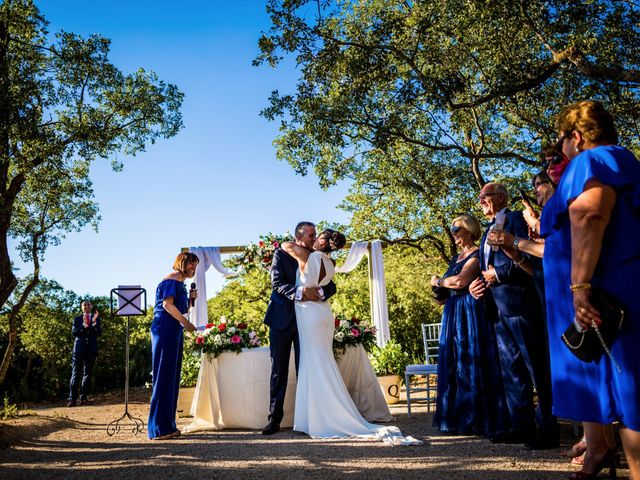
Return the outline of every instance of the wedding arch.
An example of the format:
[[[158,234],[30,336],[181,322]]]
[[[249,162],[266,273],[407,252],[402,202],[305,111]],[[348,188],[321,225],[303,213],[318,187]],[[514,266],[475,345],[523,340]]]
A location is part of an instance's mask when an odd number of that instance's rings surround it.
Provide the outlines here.
[[[369,292],[371,316],[373,323],[377,330],[377,343],[381,348],[390,340],[386,287],[382,249],[387,245],[379,240],[372,241],[360,241],[349,243],[343,248],[350,248],[345,262],[335,269],[337,273],[348,273],[354,270],[366,255],[368,262]],[[188,251],[197,255],[200,261],[196,269],[194,280],[198,287],[199,295],[192,310],[191,321],[198,327],[204,327],[208,322],[206,283],[206,272],[212,267],[227,278],[237,277],[237,273],[224,267],[222,263],[221,254],[239,254],[246,248],[242,246],[231,246],[203,247],[196,247],[182,248],[182,251]]]

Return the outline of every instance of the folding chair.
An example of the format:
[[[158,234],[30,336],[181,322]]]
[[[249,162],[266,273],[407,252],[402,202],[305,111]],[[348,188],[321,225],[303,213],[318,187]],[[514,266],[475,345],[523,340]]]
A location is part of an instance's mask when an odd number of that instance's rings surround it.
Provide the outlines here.
[[[406,367],[405,376],[406,393],[408,413],[409,417],[411,414],[411,394],[422,392],[426,392],[426,400],[428,412],[430,412],[431,402],[437,400],[437,384],[432,386],[430,380],[431,375],[437,375],[437,366],[441,323],[435,324],[421,324],[425,355],[425,364],[415,365],[410,365]],[[410,380],[413,375],[420,375],[426,377],[426,387],[411,384]],[[432,399],[431,391],[436,391]],[[413,399],[416,401],[421,399]]]

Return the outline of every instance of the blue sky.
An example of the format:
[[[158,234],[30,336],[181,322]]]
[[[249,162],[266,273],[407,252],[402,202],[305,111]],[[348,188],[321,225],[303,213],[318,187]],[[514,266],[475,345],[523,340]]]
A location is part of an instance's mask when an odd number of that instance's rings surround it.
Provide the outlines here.
[[[177,2],[140,0],[130,1],[43,0],[35,2],[50,23],[50,32],[63,30],[86,35],[98,33],[112,39],[110,60],[127,74],[141,67],[156,72],[162,80],[176,84],[185,94],[182,112],[185,126],[174,138],[159,141],[135,157],[116,156],[125,164],[123,173],[112,172],[109,160],[96,161],[92,169],[96,200],[99,204],[102,218],[98,234],[88,228],[81,232],[69,234],[60,246],[49,249],[42,267],[43,275],[80,294],[108,295],[111,289],[122,284],[140,284],[147,289],[150,303],[159,280],[169,272],[174,257],[182,246],[239,245],[258,240],[258,235],[269,232],[280,233],[289,230],[301,219],[347,222],[348,216],[336,207],[347,193],[347,185],[341,185],[323,192],[314,176],[298,177],[287,164],[276,160],[273,144],[279,126],[258,116],[272,90],[291,91],[298,75],[292,64],[274,70],[267,66],[252,67],[251,62],[258,52],[257,38],[270,25],[262,1],[231,2],[222,0]],[[222,287],[223,279],[212,268],[207,278],[209,296]],[[19,274],[30,271],[27,265]]]

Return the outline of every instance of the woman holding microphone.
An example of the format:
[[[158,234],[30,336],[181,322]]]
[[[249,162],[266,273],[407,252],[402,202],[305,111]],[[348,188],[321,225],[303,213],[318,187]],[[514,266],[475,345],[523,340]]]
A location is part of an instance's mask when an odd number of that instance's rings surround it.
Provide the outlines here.
[[[151,326],[153,386],[148,423],[148,435],[151,440],[161,440],[173,438],[180,435],[175,421],[183,351],[183,329],[193,333],[195,327],[184,315],[189,311],[191,302],[198,296],[195,288],[188,293],[183,282],[188,278],[194,277],[196,267],[199,261],[195,253],[183,252],[177,256],[173,265],[173,271],[164,278],[157,287],[153,318]]]

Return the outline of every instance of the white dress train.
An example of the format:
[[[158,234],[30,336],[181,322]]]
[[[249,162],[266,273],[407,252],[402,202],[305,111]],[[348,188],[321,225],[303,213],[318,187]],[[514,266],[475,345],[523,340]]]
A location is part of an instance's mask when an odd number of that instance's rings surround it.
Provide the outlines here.
[[[336,438],[353,437],[363,439],[379,439],[388,444],[401,445],[418,445],[423,443],[411,436],[403,437],[399,428],[392,426],[380,426],[367,422],[359,413],[346,388],[333,355],[334,318],[328,302],[295,301],[295,308],[300,344],[300,359],[295,403],[294,430],[306,433],[314,438]],[[326,254],[316,251],[309,256],[304,272],[299,272],[300,285],[314,287],[328,285],[335,272],[334,265]],[[322,263],[326,273],[322,281],[318,282]]]

